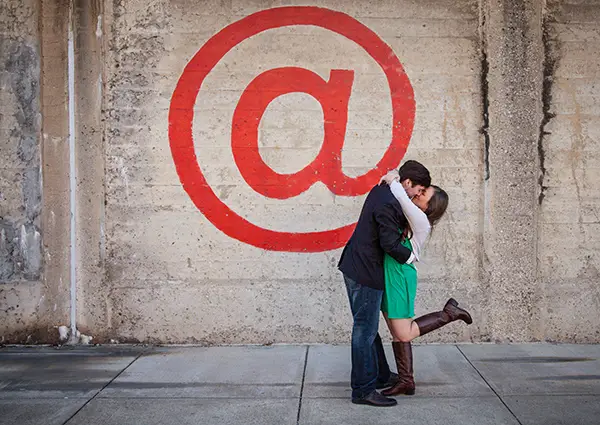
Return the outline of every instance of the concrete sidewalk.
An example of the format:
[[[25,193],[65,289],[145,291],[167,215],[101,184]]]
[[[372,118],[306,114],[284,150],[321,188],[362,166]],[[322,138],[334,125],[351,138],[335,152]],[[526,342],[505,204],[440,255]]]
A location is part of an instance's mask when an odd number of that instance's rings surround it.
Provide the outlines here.
[[[381,424],[442,425],[557,424],[582,425],[600,424],[600,345],[536,345],[427,345],[414,347],[417,395],[398,397],[399,405],[390,409],[351,405],[349,397],[350,350],[348,346],[192,347],[141,347],[133,346],[0,348],[0,425],[53,425],[204,424]]]

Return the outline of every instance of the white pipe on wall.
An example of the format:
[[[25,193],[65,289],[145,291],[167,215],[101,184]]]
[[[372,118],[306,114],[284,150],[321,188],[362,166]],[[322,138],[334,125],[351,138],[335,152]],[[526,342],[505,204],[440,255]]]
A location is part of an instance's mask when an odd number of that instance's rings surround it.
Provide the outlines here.
[[[76,305],[77,298],[76,271],[77,248],[76,241],[76,193],[77,187],[75,153],[75,68],[73,3],[69,2],[68,50],[68,113],[69,135],[69,174],[70,208],[70,316],[71,342],[77,342]]]

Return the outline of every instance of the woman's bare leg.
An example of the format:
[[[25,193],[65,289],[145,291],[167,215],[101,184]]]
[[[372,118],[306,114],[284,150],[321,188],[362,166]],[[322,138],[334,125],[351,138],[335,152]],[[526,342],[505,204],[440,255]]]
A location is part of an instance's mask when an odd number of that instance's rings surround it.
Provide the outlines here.
[[[383,314],[393,339],[393,341],[400,342],[409,342],[420,335],[420,330],[416,323],[411,319],[390,319],[387,314]]]

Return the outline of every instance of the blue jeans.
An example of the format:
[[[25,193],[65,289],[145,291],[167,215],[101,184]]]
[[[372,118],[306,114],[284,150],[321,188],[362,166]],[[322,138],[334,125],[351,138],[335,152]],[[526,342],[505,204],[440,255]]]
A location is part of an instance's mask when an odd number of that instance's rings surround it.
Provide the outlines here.
[[[377,382],[386,382],[390,376],[390,370],[385,355],[381,339],[378,333],[380,311],[383,291],[361,285],[344,274],[344,279],[346,286],[353,318],[352,343],[351,342],[352,360],[351,385],[353,399],[364,397],[376,389]]]

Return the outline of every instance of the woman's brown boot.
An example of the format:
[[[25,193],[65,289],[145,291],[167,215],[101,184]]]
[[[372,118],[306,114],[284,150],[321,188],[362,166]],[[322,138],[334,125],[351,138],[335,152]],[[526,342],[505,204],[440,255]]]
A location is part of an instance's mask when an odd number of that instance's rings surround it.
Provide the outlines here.
[[[410,342],[392,342],[392,345],[399,376],[399,380],[395,385],[388,389],[380,393],[386,396],[393,396],[401,394],[410,395],[415,394],[415,386],[413,374],[413,366],[412,347]]]
[[[416,319],[414,321],[418,325],[421,336],[426,334],[447,324],[457,320],[461,320],[468,324],[472,324],[472,319],[469,313],[465,310],[459,307],[457,302],[452,298],[447,301],[447,302],[442,311],[427,314]]]

